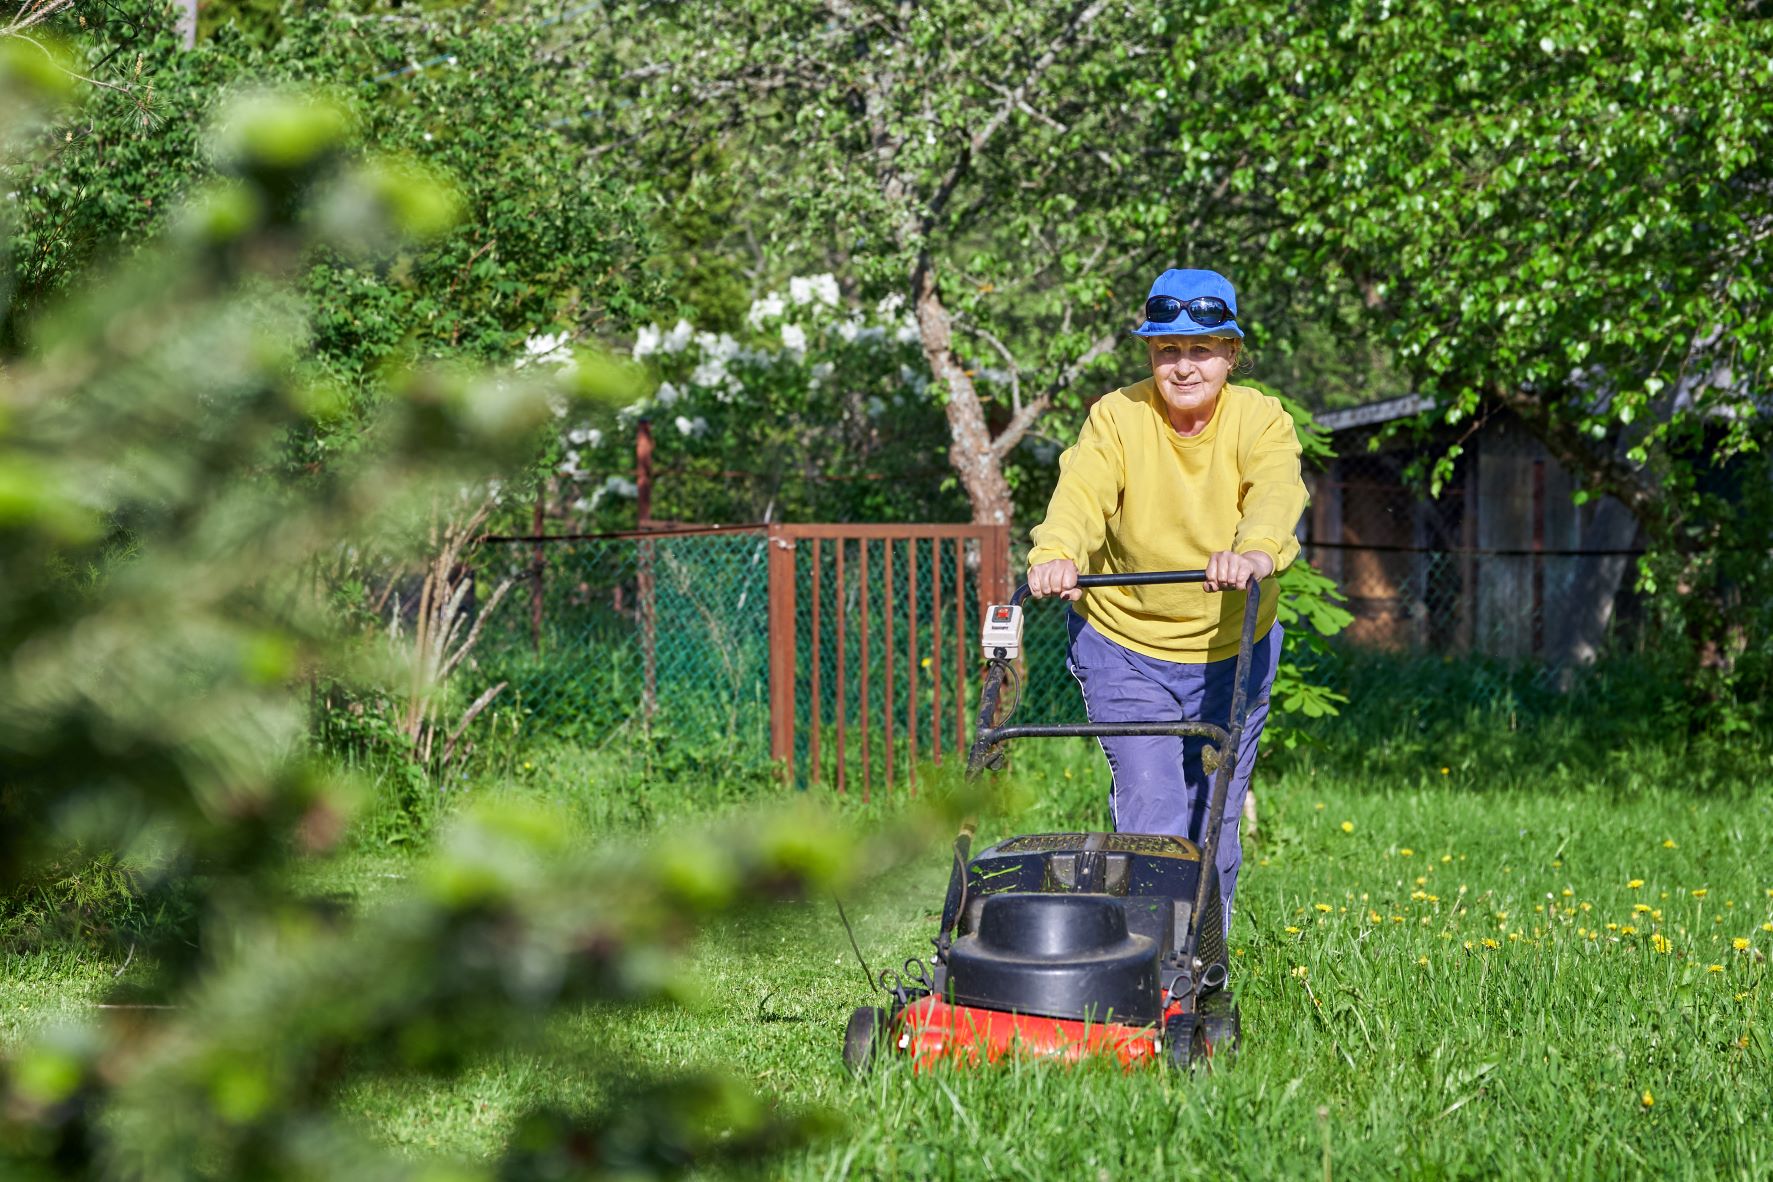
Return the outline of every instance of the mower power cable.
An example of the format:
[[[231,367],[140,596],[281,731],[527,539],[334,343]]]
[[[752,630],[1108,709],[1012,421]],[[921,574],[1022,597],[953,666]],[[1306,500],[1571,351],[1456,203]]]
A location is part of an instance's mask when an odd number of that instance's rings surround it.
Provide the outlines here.
[[[832,897],[843,925],[868,986],[871,991],[877,987],[877,982],[865,959],[839,896],[834,891]]]

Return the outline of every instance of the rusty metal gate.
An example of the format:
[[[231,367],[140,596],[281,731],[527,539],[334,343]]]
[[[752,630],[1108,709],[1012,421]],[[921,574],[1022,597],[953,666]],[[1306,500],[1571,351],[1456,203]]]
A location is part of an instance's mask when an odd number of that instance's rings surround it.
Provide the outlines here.
[[[917,762],[965,751],[971,726],[969,688],[977,662],[976,637],[984,604],[1008,595],[1008,530],[1007,526],[916,524],[777,524],[769,527],[769,675],[771,756],[796,780],[870,798],[875,789],[915,792]]]

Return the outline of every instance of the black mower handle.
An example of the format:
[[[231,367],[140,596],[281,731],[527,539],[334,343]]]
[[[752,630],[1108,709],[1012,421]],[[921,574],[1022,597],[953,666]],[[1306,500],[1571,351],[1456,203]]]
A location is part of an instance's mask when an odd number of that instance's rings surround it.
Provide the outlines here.
[[[1114,586],[1126,586],[1199,583],[1207,581],[1207,574],[1204,569],[1110,574],[1084,574],[1078,576],[1076,586],[1082,588]],[[1030,594],[1029,585],[1025,581],[1017,589],[1012,597],[1011,604],[1019,606]]]

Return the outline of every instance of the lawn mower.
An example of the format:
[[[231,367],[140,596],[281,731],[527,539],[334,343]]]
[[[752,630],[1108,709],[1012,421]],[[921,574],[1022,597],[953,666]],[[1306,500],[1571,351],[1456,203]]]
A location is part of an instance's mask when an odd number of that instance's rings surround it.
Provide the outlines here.
[[[996,1062],[1012,1054],[1074,1062],[1088,1056],[1113,1056],[1126,1066],[1165,1058],[1184,1069],[1234,1053],[1241,1033],[1238,1007],[1228,988],[1225,934],[1215,850],[1248,709],[1248,681],[1259,603],[1259,580],[1248,585],[1229,729],[1199,720],[1070,725],[1010,725],[1021,696],[1014,663],[1020,655],[1024,583],[1008,603],[988,606],[981,641],[987,665],[968,777],[1001,767],[1009,740],[1040,737],[1169,736],[1207,738],[1202,764],[1213,776],[1201,845],[1175,836],[1125,833],[1054,833],[1010,837],[969,858],[976,822],[964,822],[953,846],[953,867],[931,959],[913,958],[877,978],[891,1003],[855,1009],[846,1028],[843,1058],[852,1071],[863,1072],[880,1053],[905,1053],[918,1071],[944,1063]],[[1204,570],[1079,576],[1080,588],[1204,582]],[[1017,689],[1005,705],[1005,686]]]

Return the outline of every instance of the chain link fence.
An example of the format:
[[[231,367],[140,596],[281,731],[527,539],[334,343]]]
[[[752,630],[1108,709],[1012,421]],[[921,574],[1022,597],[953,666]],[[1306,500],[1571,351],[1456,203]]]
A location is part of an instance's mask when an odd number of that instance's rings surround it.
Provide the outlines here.
[[[979,599],[1002,579],[1019,583],[1021,568],[1008,568],[1007,534],[971,535],[957,526],[775,526],[570,538],[489,540],[474,558],[480,595],[508,577],[519,582],[486,624],[464,687],[471,698],[503,682],[495,710],[525,734],[592,745],[680,738],[736,768],[766,768],[773,758],[790,760],[798,781],[864,791],[911,788],[917,761],[965,751],[977,707]],[[1572,621],[1603,614],[1615,637],[1636,623],[1629,548],[1597,549],[1592,508],[1573,504],[1568,476],[1527,441],[1497,430],[1467,446],[1438,497],[1427,496],[1416,467],[1422,448],[1366,448],[1360,431],[1337,437],[1342,456],[1309,478],[1313,500],[1301,528],[1304,555],[1341,587],[1355,620],[1339,641],[1360,648],[1531,661],[1555,660],[1572,634]],[[1082,697],[1065,664],[1067,612],[1057,604],[1035,603],[1026,610],[1020,721],[1082,722]],[[777,684],[772,716],[772,665],[793,670],[792,685]]]
[[[480,547],[476,583],[487,590],[506,577],[519,580],[510,596],[486,622],[474,655],[470,695],[504,682],[497,708],[517,720],[521,733],[597,746],[629,740],[655,741],[660,735],[683,736],[744,766],[764,766],[769,759],[767,538],[761,530],[673,535],[495,540]]]

